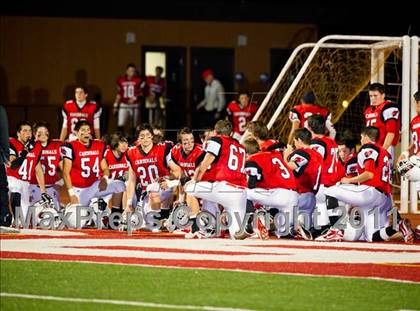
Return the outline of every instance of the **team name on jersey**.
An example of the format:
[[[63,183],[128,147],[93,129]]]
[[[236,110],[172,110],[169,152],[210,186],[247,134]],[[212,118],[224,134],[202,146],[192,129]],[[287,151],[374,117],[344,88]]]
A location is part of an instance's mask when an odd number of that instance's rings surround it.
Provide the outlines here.
[[[420,128],[420,123],[417,123],[413,125],[412,129],[414,130],[418,128]]]
[[[94,155],[99,155],[99,150],[92,150],[90,151],[80,151],[79,154],[80,157]]]
[[[109,169],[111,170],[118,169],[123,169],[127,167],[127,164],[125,163],[119,163],[117,164],[109,165]]]
[[[71,112],[69,113],[70,117],[83,117],[87,118],[88,117],[88,113],[78,112]]]
[[[249,116],[250,114],[250,112],[233,112],[233,115],[236,116]]]
[[[366,113],[366,118],[376,118],[377,114],[378,113],[368,113],[367,115]]]
[[[178,166],[185,168],[193,168],[195,167],[195,163],[182,162],[178,164],[180,165]]]
[[[135,164],[139,165],[149,163],[154,163],[158,162],[158,161],[157,157],[152,157],[154,158],[139,159],[135,161]]]
[[[47,149],[43,149],[42,151],[42,155],[54,155],[58,154],[58,150],[57,149],[51,150]]]

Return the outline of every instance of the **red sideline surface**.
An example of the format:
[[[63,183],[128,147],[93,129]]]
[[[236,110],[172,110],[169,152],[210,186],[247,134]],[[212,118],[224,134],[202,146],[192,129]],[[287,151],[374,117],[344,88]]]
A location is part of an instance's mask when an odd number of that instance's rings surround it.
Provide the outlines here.
[[[303,263],[289,262],[273,263],[224,261],[202,260],[198,261],[192,260],[148,259],[144,258],[120,258],[100,256],[74,255],[48,254],[12,252],[1,252],[1,259],[26,259],[75,261],[109,263],[116,263],[146,265],[172,267],[217,269],[238,270],[275,273],[286,273],[309,274],[327,276],[367,277],[420,282],[420,262],[415,264],[398,265],[392,264],[358,264],[324,263],[307,262]]]

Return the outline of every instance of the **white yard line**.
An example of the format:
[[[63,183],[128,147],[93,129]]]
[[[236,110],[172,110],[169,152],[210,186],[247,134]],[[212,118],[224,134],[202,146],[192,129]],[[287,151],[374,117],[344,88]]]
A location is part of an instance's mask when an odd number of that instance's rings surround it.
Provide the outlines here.
[[[60,297],[54,296],[32,295],[28,294],[12,293],[1,292],[0,297],[7,297],[27,299],[43,300],[58,301],[73,302],[78,303],[95,303],[100,304],[123,305],[152,308],[178,309],[185,310],[196,310],[219,311],[253,311],[250,309],[231,308],[223,307],[204,306],[182,305],[163,304],[137,301],[113,300],[104,299],[86,298]]]

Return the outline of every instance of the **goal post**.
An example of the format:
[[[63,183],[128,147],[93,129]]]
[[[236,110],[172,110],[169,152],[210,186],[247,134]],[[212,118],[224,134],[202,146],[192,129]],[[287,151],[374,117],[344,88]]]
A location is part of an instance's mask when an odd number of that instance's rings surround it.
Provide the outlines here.
[[[346,131],[355,134],[360,133],[360,129],[364,124],[363,113],[364,107],[369,103],[366,88],[370,82],[380,82],[395,89],[386,92],[387,98],[401,104],[402,135],[400,147],[404,150],[408,148],[409,143],[408,126],[415,107],[410,104],[414,88],[418,86],[418,37],[355,36],[339,35],[330,35],[320,39],[317,43],[305,43],[299,46],[294,50],[264,99],[253,119],[261,121],[266,124],[272,137],[286,142],[292,124],[288,119],[289,111],[294,105],[299,103],[302,96],[306,91],[313,91],[319,104],[326,107],[331,111],[333,122],[336,126],[338,133]],[[409,183],[401,180],[401,198],[400,211],[409,212],[408,206],[410,198],[410,212],[419,212],[413,193],[409,194],[409,188],[414,189]],[[412,71],[413,61],[417,61],[417,72]]]

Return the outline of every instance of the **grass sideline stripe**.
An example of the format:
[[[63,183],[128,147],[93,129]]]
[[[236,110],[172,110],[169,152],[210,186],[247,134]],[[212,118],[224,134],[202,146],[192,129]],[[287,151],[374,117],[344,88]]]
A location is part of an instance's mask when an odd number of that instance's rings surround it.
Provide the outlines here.
[[[230,308],[221,307],[203,306],[179,305],[163,304],[146,302],[136,301],[112,300],[105,299],[85,298],[60,297],[54,296],[33,295],[27,294],[13,293],[1,292],[0,297],[6,297],[41,300],[61,301],[84,303],[113,304],[111,305],[124,305],[141,307],[158,308],[174,309],[189,310],[195,310],[218,311],[254,311],[250,309]]]

